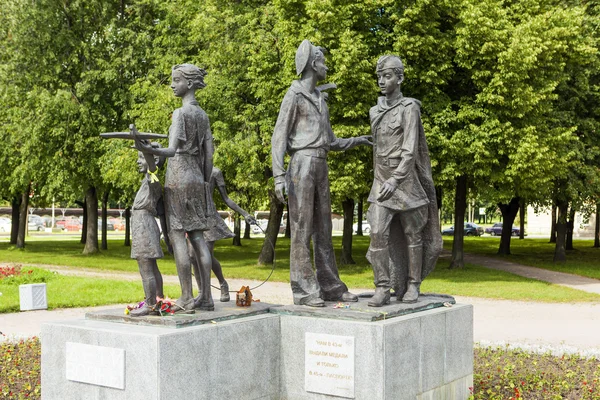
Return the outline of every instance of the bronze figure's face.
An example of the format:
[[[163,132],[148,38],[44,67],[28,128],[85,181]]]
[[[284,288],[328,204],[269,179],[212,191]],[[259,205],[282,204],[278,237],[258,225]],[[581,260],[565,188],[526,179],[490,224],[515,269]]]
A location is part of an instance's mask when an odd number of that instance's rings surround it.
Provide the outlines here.
[[[315,71],[317,78],[318,81],[324,80],[326,77],[328,69],[326,65],[325,64],[325,58],[323,54],[320,50],[317,50],[316,54],[315,55],[315,59],[313,62],[313,67]]]
[[[142,152],[138,152],[138,157],[136,162],[138,166],[138,172],[142,173],[146,173],[148,170],[148,165]]]
[[[190,81],[184,77],[181,71],[177,70],[172,70],[172,80],[171,87],[176,97],[183,97],[191,87]]]
[[[395,73],[393,69],[389,68],[381,71],[377,71],[378,81],[378,85],[383,95],[391,94],[396,90],[398,90],[399,86],[402,81],[402,79]]]

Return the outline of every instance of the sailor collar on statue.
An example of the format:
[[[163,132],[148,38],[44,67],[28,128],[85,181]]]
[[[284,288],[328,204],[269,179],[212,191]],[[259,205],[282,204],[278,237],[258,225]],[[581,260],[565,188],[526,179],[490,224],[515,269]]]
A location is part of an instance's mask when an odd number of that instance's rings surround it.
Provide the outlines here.
[[[312,94],[297,80],[294,80],[290,88],[292,90],[297,94],[301,94],[302,95],[309,100],[311,104],[313,104],[320,114],[322,111],[322,104],[323,102],[321,93],[318,89],[314,88],[314,94],[316,94],[318,98],[317,98]]]

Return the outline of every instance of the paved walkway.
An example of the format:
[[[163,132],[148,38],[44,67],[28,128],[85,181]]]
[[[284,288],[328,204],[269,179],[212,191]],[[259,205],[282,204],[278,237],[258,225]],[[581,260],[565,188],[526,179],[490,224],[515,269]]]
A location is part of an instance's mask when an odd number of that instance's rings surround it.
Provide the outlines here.
[[[498,259],[477,255],[465,254],[465,262],[483,266],[492,269],[504,271],[529,278],[543,281],[587,292],[600,294],[600,280],[589,278],[567,273],[552,271],[534,267],[517,264]]]
[[[600,303],[556,304],[472,298],[456,296],[457,303],[474,305],[474,338],[476,342],[499,344],[507,343],[544,349],[549,347],[555,349],[569,351],[577,351],[600,355]],[[82,318],[87,311],[97,309],[123,307],[114,305],[79,309],[64,309],[49,311],[37,311],[8,314],[0,314],[0,331],[9,336],[26,336],[39,335],[41,323],[76,318]],[[600,281],[569,274],[548,271],[475,255],[465,255],[466,262],[501,270],[528,277],[595,293],[600,293]],[[253,291],[254,296],[264,302],[279,304],[292,304],[291,290],[288,283],[269,282]],[[139,274],[78,269],[65,267],[45,266],[62,274],[131,280],[139,280]],[[231,290],[246,285],[256,286],[259,282],[230,279],[229,283]],[[165,276],[165,283],[178,283],[176,276]],[[370,290],[353,288],[354,293]],[[219,294],[217,290],[213,290],[213,296],[217,299]]]

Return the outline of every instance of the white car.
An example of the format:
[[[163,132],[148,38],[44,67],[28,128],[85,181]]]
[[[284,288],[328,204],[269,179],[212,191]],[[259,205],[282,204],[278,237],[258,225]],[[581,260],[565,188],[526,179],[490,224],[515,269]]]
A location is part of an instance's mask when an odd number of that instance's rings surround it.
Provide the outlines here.
[[[268,222],[268,220],[258,220],[257,222],[259,225],[251,225],[252,233],[257,234],[261,234],[265,232],[267,228]]]
[[[367,220],[363,220],[362,223],[362,228],[363,234],[369,234],[371,229],[370,230],[370,226]],[[356,222],[354,225],[353,223],[353,232],[356,233],[357,233],[358,225]]]
[[[9,218],[4,217],[0,217],[0,232],[10,232],[11,230],[11,219]]]

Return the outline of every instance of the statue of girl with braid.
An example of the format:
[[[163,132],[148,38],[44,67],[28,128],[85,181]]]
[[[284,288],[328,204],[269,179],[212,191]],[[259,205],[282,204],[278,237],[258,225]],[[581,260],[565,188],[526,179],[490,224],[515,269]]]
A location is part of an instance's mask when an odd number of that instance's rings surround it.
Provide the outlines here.
[[[213,140],[208,117],[199,105],[195,96],[196,91],[205,87],[204,79],[207,71],[190,64],[181,64],[173,67],[171,87],[175,96],[182,98],[182,106],[173,112],[172,123],[169,129],[169,144],[167,148],[154,149],[140,141],[136,141],[136,147],[141,151],[168,158],[164,188],[165,209],[168,231],[172,246],[182,292],[174,307],[176,312],[191,312],[195,309],[213,311],[214,305],[210,288],[211,254],[202,233],[214,227],[214,204],[209,183],[213,167]],[[186,234],[200,263],[200,277],[202,284],[201,295],[195,301],[192,291],[191,261],[187,249]]]

